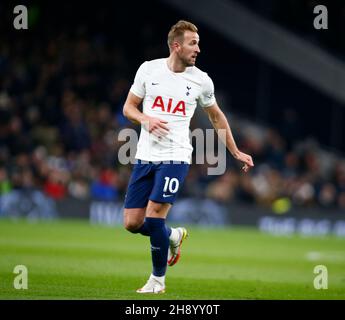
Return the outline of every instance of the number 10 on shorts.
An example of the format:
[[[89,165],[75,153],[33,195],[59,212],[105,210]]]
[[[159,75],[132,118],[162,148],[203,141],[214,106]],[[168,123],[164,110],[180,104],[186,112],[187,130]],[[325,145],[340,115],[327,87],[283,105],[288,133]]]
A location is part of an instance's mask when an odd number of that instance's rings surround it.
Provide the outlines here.
[[[165,181],[163,192],[165,192],[169,191],[171,193],[176,193],[179,187],[179,182],[177,178],[164,177]]]

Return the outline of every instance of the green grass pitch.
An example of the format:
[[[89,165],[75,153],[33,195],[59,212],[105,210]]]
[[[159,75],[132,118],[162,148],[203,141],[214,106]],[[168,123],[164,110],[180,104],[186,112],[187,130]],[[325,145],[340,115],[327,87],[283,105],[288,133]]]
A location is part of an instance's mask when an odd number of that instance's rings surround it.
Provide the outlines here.
[[[149,238],[127,232],[121,227],[111,227],[91,225],[86,221],[63,221],[30,223],[21,220],[17,221],[0,220],[0,299],[170,299],[304,299],[345,299],[345,239],[330,237],[315,237],[287,236],[281,237],[263,234],[255,229],[243,228],[231,228],[209,229],[194,227],[189,227],[190,236],[183,245],[181,258],[178,264],[168,268],[166,283],[167,293],[158,295],[139,295],[134,291],[146,282],[151,270]],[[314,279],[317,275],[313,273],[315,265],[326,265],[328,272],[328,290],[316,290],[313,285]],[[16,276],[13,272],[16,265],[25,265],[28,270],[28,290],[18,290],[14,288],[13,281]]]

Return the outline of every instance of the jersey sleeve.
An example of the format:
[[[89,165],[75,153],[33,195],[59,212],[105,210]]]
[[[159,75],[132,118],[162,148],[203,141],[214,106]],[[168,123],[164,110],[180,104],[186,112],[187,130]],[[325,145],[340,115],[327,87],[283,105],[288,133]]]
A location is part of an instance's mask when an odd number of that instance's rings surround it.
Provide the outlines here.
[[[214,94],[214,85],[212,79],[206,74],[205,78],[202,84],[202,90],[200,95],[198,101],[201,107],[208,107],[214,104],[216,101]]]
[[[137,96],[141,98],[144,98],[146,91],[145,85],[145,81],[147,76],[147,62],[144,62],[139,68],[136,73],[134,81],[130,89],[131,92]]]

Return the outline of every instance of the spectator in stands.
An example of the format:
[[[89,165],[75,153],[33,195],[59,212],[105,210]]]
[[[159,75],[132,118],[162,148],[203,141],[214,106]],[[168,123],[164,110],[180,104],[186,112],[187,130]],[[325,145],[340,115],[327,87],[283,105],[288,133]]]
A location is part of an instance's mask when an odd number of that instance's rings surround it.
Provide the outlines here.
[[[92,198],[97,200],[104,201],[116,201],[118,197],[118,188],[117,190],[118,176],[116,171],[108,168],[109,169],[102,169],[100,170],[98,179],[92,183],[91,188],[91,194]]]

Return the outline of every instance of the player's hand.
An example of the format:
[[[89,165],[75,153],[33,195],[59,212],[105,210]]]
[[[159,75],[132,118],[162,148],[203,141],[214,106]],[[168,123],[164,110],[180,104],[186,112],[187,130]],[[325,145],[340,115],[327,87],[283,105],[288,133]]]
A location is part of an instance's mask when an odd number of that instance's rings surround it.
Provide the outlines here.
[[[254,167],[254,164],[251,156],[238,150],[238,151],[233,154],[234,158],[242,162],[243,164],[242,170],[245,172],[247,172],[251,169],[250,168]]]
[[[165,136],[169,133],[169,129],[166,124],[168,123],[167,121],[159,119],[160,118],[150,117],[149,116],[148,121],[145,121],[144,125],[147,130],[151,133],[158,137]]]

